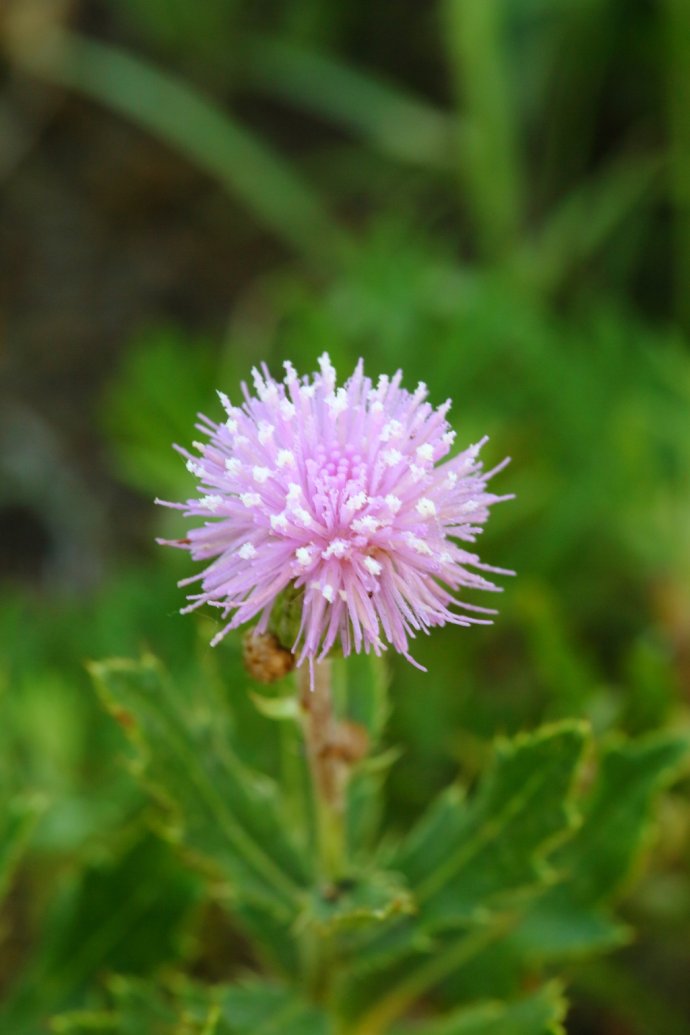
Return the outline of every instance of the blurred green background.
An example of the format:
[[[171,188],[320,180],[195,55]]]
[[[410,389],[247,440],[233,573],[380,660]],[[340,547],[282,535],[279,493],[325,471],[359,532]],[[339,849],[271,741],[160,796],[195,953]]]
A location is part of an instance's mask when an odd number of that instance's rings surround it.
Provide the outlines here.
[[[122,743],[95,701],[84,665],[86,659],[154,650],[184,679],[215,667],[233,685],[242,722],[257,725],[234,641],[210,652],[208,619],[180,618],[185,560],[156,549],[153,536],[178,528],[151,501],[188,495],[190,478],[169,445],[190,442],[197,410],[219,418],[216,387],[234,396],[253,363],[265,359],[276,374],[285,357],[307,372],[326,348],[343,375],[362,354],[372,375],[403,367],[407,387],[427,381],[434,403],[451,396],[459,443],[490,434],[486,463],[513,456],[496,489],[518,495],[493,515],[481,548],[487,561],[519,571],[507,586],[494,629],[439,632],[416,649],[428,676],[396,663],[390,742],[405,745],[390,781],[390,823],[403,830],[459,767],[469,778],[483,765],[492,736],[565,715],[586,716],[601,736],[688,725],[690,660],[690,6],[686,0],[290,0],[5,0],[0,9],[0,784],[6,815],[0,845],[8,871],[0,923],[0,1027],[8,1035],[38,1035],[50,1015],[84,1002],[107,973],[155,974],[184,960],[194,974],[215,979],[246,962],[246,947],[165,844],[146,832],[146,804],[121,765]],[[636,884],[620,907],[639,932],[634,944],[596,964],[571,965],[573,1035],[686,1035],[690,1028],[690,813],[687,781],[665,796]]]

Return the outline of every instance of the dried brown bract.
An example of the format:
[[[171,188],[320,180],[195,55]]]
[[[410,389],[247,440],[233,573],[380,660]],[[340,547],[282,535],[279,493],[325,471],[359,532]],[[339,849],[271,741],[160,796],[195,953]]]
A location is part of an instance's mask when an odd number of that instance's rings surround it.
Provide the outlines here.
[[[282,646],[274,635],[270,633],[255,634],[251,629],[245,636],[243,642],[243,659],[245,667],[253,679],[264,684],[270,684],[284,677],[293,669],[295,661],[293,654]]]

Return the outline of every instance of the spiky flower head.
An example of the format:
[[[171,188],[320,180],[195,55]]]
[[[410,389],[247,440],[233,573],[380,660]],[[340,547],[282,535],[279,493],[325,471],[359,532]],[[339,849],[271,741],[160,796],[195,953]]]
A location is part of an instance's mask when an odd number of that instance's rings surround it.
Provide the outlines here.
[[[244,404],[236,408],[223,393],[219,393],[227,418],[219,424],[201,416],[199,427],[209,442],[195,443],[199,456],[180,449],[198,483],[198,494],[184,503],[165,503],[203,521],[183,539],[164,542],[186,549],[206,568],[180,585],[201,582],[185,612],[207,603],[222,610],[223,624],[212,642],[217,643],[228,631],[257,618],[256,633],[267,631],[276,602],[285,590],[298,605],[299,619],[291,647],[298,664],[324,656],[337,644],[346,656],[353,650],[382,652],[389,644],[409,660],[409,639],[433,626],[487,621],[492,611],[455,598],[460,588],[498,590],[485,574],[503,571],[483,564],[471,547],[488,517],[489,507],[502,498],[487,492],[487,482],[504,464],[485,474],[478,456],[485,439],[449,459],[455,436],[446,419],[450,401],[435,409],[428,402],[424,383],[411,393],[400,387],[402,375],[381,376],[375,385],[364,374],[362,360],[341,388],[327,353],[319,359],[320,372],[300,379],[289,362],[283,383],[275,382],[265,366],[253,372],[255,395],[243,384]]]

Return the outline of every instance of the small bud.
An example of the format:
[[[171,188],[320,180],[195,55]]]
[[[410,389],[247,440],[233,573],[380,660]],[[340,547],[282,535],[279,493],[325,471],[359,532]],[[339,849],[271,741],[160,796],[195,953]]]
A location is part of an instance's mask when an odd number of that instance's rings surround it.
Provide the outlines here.
[[[243,661],[246,669],[253,679],[264,684],[270,684],[286,676],[294,666],[294,654],[282,647],[275,636],[271,633],[255,634],[251,629],[245,636],[243,642]]]

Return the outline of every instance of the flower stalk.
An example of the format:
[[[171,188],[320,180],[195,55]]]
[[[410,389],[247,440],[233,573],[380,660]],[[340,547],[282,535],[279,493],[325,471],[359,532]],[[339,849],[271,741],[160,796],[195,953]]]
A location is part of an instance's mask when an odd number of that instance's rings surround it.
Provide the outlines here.
[[[338,722],[334,714],[331,684],[331,661],[314,662],[312,682],[307,665],[297,670],[300,710],[307,757],[311,776],[317,833],[320,877],[326,882],[335,882],[342,877],[345,863],[345,796],[348,767],[340,749],[341,739]]]

